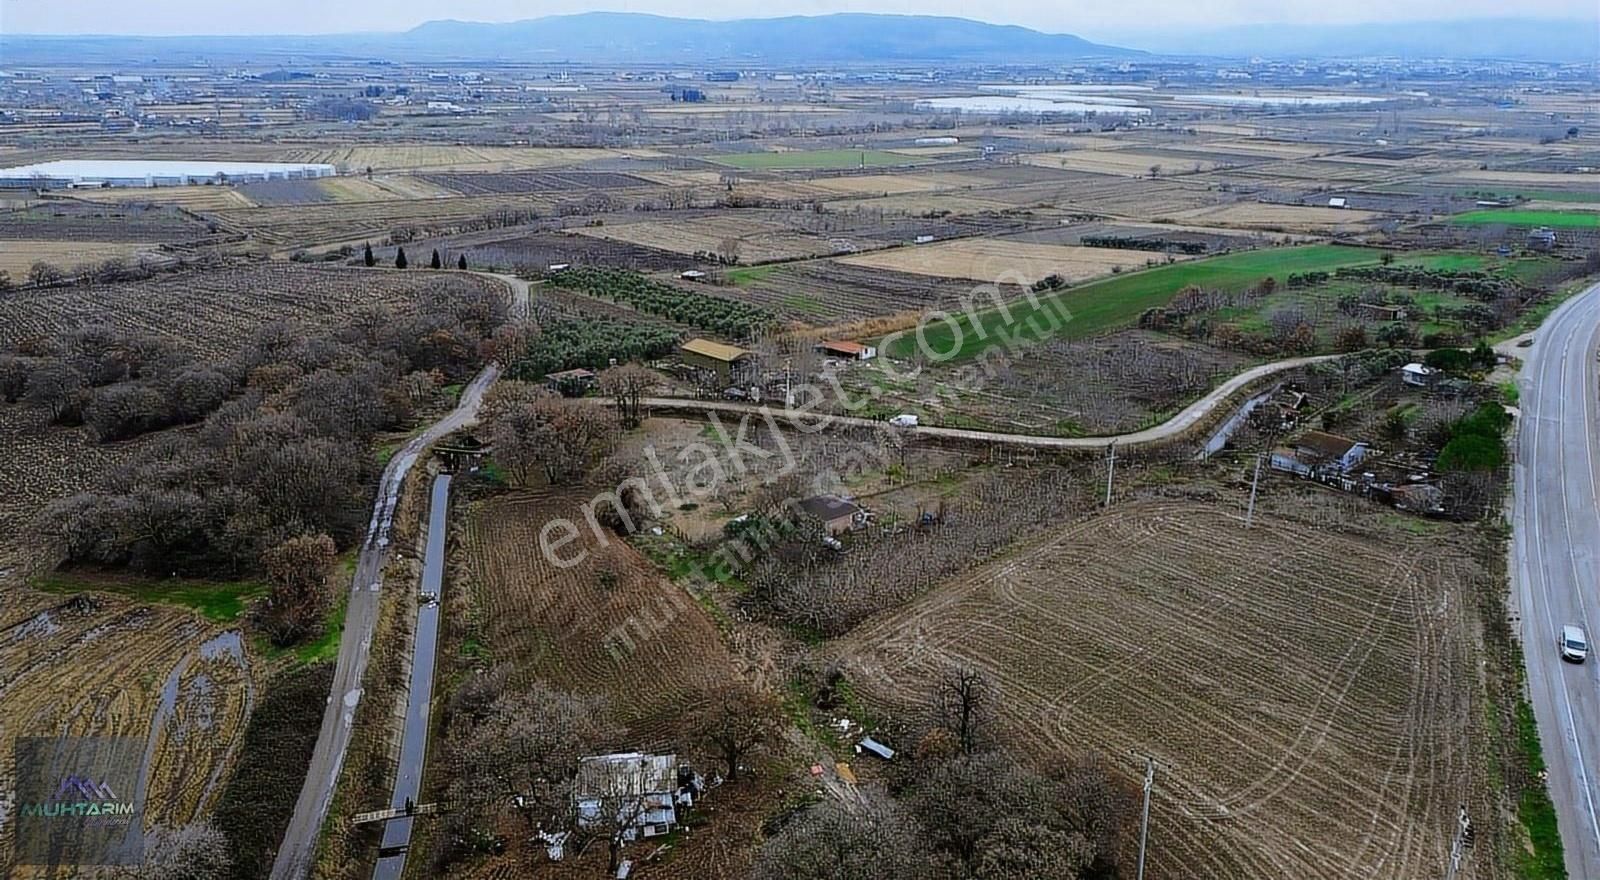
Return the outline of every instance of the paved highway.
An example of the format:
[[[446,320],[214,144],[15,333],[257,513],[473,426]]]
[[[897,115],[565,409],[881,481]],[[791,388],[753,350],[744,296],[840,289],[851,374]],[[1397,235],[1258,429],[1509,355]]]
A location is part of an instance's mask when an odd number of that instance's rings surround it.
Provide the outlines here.
[[[393,516],[404,479],[428,445],[474,420],[484,394],[499,376],[499,366],[490,364],[463,389],[455,410],[406,443],[391,459],[384,471],[366,540],[360,552],[351,587],[333,683],[317,741],[304,784],[271,873],[273,880],[300,880],[308,874],[351,736],[377,615],[383,570],[389,559]]]
[[[1597,284],[1561,306],[1537,332],[1532,348],[1518,350],[1525,360],[1520,380],[1521,413],[1515,447],[1512,554],[1510,564],[1514,601],[1519,609],[1529,688],[1549,770],[1549,787],[1558,815],[1569,878],[1600,878],[1600,684],[1600,660],[1593,647],[1600,634],[1600,499],[1596,435],[1600,432],[1600,403],[1597,399],[1597,349],[1600,345],[1600,288]],[[1557,629],[1570,622],[1584,627],[1591,645],[1591,658],[1583,665],[1562,662],[1556,648]]]

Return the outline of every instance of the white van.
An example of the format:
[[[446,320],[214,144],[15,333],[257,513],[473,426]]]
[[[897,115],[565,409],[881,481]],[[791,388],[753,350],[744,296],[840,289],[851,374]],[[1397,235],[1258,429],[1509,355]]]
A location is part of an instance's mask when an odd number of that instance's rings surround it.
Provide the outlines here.
[[[1581,663],[1586,659],[1587,651],[1587,644],[1585,634],[1580,627],[1573,625],[1567,625],[1562,627],[1559,637],[1559,649],[1563,659]]]
[[[911,414],[900,414],[892,417],[888,420],[891,425],[904,428],[917,427],[919,419],[917,415]]]

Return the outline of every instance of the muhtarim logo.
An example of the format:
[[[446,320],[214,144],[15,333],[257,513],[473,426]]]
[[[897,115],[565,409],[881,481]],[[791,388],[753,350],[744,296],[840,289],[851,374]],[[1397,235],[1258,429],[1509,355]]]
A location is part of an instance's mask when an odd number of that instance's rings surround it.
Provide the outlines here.
[[[69,774],[63,777],[53,796],[42,802],[26,802],[21,805],[21,815],[27,817],[61,818],[132,816],[135,812],[134,803],[122,801],[108,783],[96,781],[86,776]]]

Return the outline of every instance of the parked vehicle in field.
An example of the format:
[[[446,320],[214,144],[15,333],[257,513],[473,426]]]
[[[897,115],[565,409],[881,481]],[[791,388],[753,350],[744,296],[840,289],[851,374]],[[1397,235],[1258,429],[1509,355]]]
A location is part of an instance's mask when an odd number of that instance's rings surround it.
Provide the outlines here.
[[[893,417],[888,420],[890,424],[896,427],[916,427],[918,424],[918,416],[913,414],[900,414]]]

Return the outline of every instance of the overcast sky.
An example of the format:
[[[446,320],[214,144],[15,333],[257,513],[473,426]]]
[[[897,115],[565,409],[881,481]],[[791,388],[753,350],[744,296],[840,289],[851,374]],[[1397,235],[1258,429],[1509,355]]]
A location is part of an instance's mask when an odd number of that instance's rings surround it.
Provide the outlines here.
[[[717,19],[821,14],[841,11],[952,15],[1090,37],[1126,36],[1154,23],[1163,28],[1191,25],[1217,26],[1288,22],[1304,24],[1479,18],[1514,14],[1520,17],[1594,19],[1597,0],[1257,0],[988,0],[980,5],[965,0],[791,0],[780,7],[740,0],[451,0],[224,0],[0,0],[0,33],[99,34],[276,34],[400,30],[437,18],[485,21],[509,21],[549,15],[599,10],[645,12],[678,16]]]

